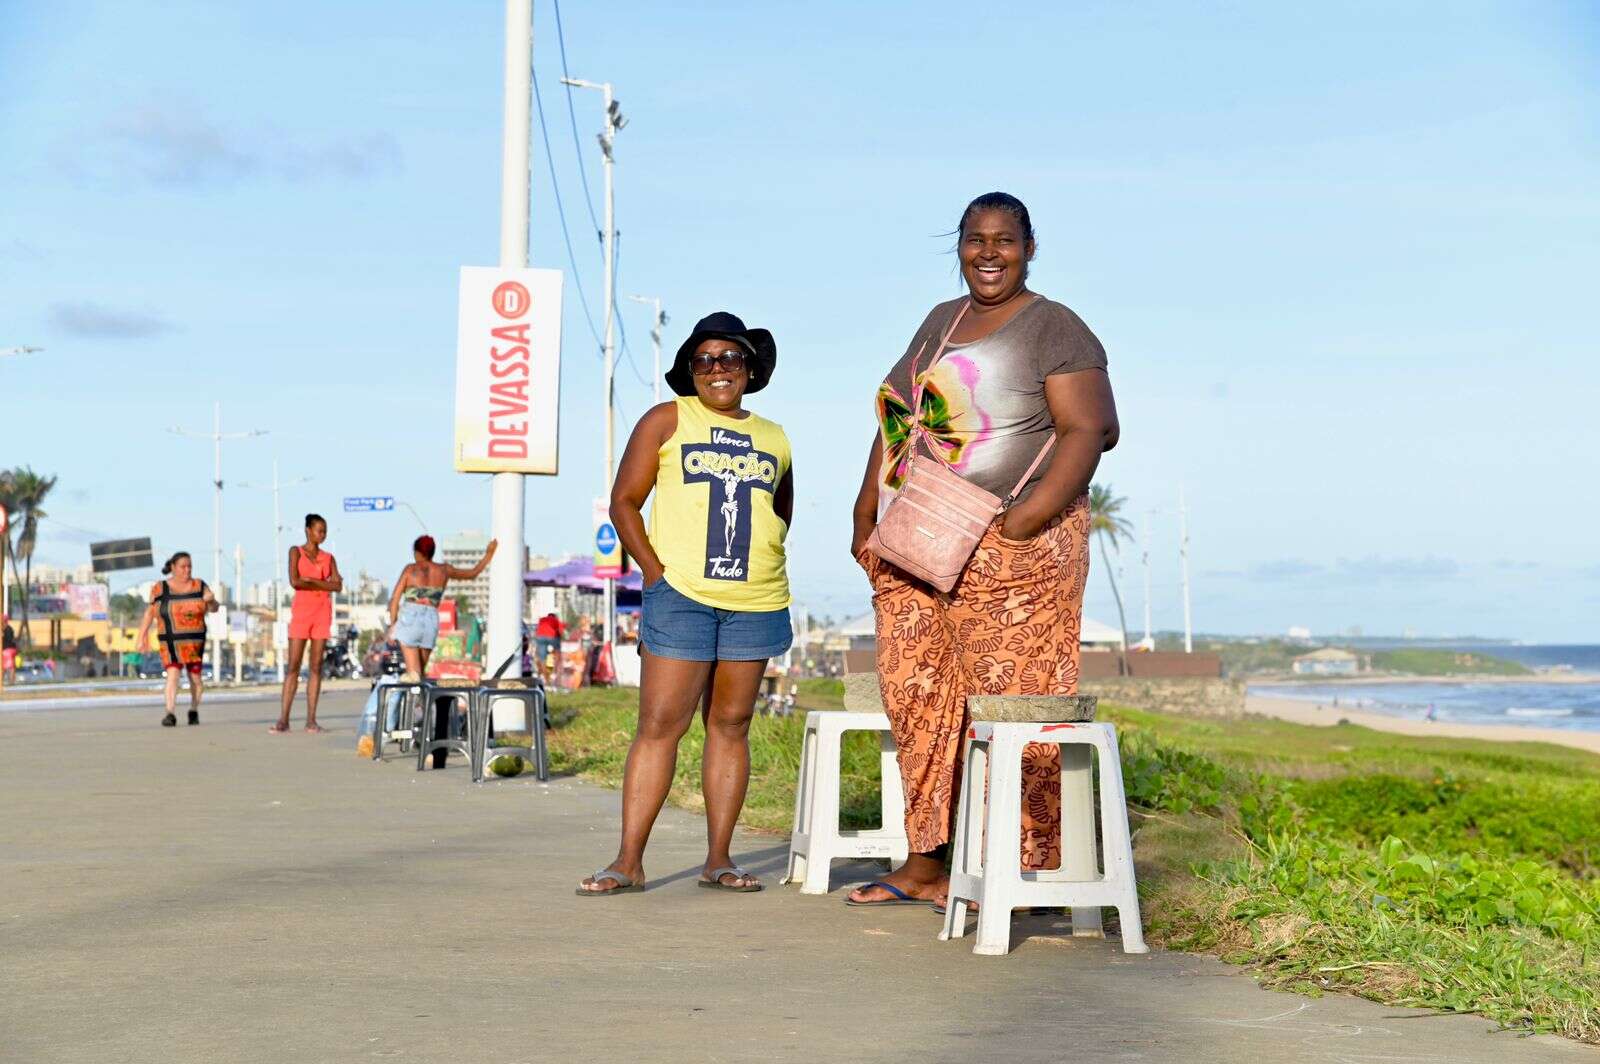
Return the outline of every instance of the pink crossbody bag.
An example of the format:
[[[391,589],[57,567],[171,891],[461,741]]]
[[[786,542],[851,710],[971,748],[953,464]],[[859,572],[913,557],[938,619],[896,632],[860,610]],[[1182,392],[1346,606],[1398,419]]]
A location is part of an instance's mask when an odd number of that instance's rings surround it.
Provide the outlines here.
[[[1054,431],[1004,500],[962,478],[939,457],[920,420],[923,386],[917,375],[920,348],[911,365],[912,384],[910,462],[904,483],[886,509],[867,542],[867,548],[878,557],[942,592],[952,590],[990,524],[1009,507],[1057,441]],[[944,353],[970,302],[963,302],[928,367],[929,373]],[[919,453],[919,444],[925,444],[929,453]]]

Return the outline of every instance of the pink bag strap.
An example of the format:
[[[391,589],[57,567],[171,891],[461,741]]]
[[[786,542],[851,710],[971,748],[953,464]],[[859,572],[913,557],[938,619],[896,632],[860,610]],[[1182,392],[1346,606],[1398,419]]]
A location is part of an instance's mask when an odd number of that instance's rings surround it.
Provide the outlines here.
[[[1057,435],[1052,425],[1048,439],[1044,443],[1033,461],[1001,504],[1001,512],[1008,508],[1049,453],[1057,441]]]
[[[918,377],[917,367],[922,351],[926,345],[925,341],[914,356],[911,368],[912,394],[910,412],[910,430],[913,442],[911,449],[914,454],[916,442],[923,442],[930,454],[936,454],[932,444],[927,441],[928,432],[921,424],[921,399],[926,387]],[[940,344],[927,368],[930,373],[949,345],[951,337],[970,306],[970,300],[964,300],[944,334]]]

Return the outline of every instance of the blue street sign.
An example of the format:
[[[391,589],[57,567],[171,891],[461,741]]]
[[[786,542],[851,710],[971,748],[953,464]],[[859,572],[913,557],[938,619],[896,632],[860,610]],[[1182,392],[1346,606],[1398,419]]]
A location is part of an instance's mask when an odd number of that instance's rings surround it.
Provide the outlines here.
[[[610,523],[604,523],[597,529],[595,542],[597,552],[603,554],[610,554],[617,548],[618,538],[614,529]]]
[[[344,497],[343,502],[344,512],[385,512],[392,511],[395,507],[395,497],[379,496],[373,497]]]

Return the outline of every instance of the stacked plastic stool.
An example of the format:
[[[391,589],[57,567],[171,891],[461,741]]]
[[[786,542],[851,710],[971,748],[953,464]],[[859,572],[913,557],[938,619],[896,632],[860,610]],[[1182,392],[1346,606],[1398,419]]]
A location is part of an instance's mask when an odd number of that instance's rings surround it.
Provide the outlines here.
[[[420,705],[429,702],[432,683],[425,679],[414,680],[401,678],[383,677],[377,681],[378,704],[373,733],[372,760],[381,762],[385,745],[390,741],[398,743],[402,754],[408,752],[407,744],[416,737],[416,723],[422,714]],[[391,706],[395,715],[395,727],[389,728]]]
[[[549,768],[545,734],[546,694],[542,679],[533,678],[488,679],[475,689],[470,711],[474,720],[470,729],[472,778],[474,782],[485,782],[488,761],[503,755],[515,755],[525,757],[534,764],[538,781],[549,780]],[[515,701],[522,707],[525,717],[524,728],[529,737],[527,746],[488,745],[497,701]]]
[[[883,710],[875,673],[846,675],[845,711],[812,711],[807,714],[797,789],[788,868],[781,882],[801,881],[801,894],[827,894],[833,860],[883,858],[893,867],[906,861],[908,850],[904,827],[904,794],[889,722]],[[843,733],[862,730],[881,733],[882,825],[879,829],[848,831],[840,830],[840,770]]]
[[[445,677],[434,681],[425,692],[424,705],[421,722],[412,735],[417,755],[416,771],[424,771],[431,755],[439,750],[446,758],[451,750],[467,758],[470,767],[473,758],[475,719],[472,710],[479,682],[462,678]],[[464,734],[452,737],[450,723],[446,720],[444,728],[438,727],[441,702],[450,707],[445,711],[455,716],[457,703],[464,703]]]
[[[1021,907],[1058,907],[1071,909],[1073,936],[1101,937],[1100,908],[1110,905],[1118,910],[1125,953],[1147,953],[1142,931],[1120,759],[1114,726],[1093,720],[1097,700],[1087,696],[969,696],[969,726],[965,742],[965,768],[954,833],[949,898],[941,940],[964,937],[969,902],[978,903],[975,954],[1004,955],[1009,951],[1012,910]],[[1023,751],[1029,743],[1058,744],[1061,750],[1062,865],[1056,870],[1022,870],[1020,850]],[[1103,872],[1097,859],[1094,754],[1099,761],[1099,829],[1105,852]]]

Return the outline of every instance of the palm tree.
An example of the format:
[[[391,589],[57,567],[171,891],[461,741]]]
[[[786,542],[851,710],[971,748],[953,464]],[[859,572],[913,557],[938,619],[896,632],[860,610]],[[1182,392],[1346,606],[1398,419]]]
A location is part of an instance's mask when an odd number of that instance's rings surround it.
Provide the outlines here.
[[[12,495],[21,524],[14,555],[24,563],[24,572],[19,639],[26,644],[32,643],[29,632],[29,590],[31,586],[31,564],[38,537],[39,521],[47,516],[42,504],[58,481],[56,476],[42,477],[27,466],[11,471],[10,478]]]
[[[1126,655],[1127,632],[1124,608],[1107,549],[1108,541],[1112,550],[1118,550],[1120,537],[1132,537],[1132,527],[1119,513],[1127,499],[1114,495],[1110,487],[1092,483],[1089,493],[1091,521],[1090,532],[1100,543],[1102,556],[1118,610],[1122,639],[1119,655],[1119,675],[1128,675]]]

